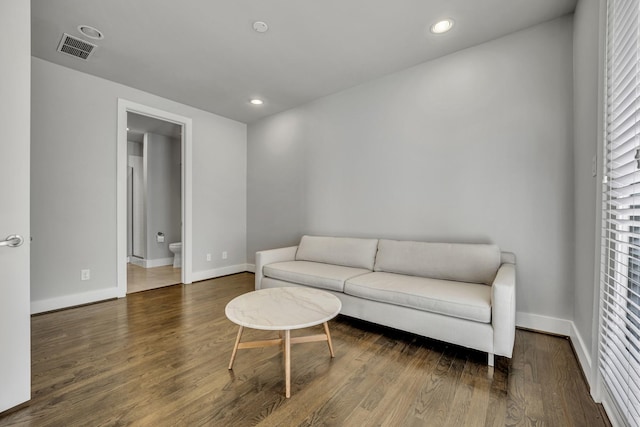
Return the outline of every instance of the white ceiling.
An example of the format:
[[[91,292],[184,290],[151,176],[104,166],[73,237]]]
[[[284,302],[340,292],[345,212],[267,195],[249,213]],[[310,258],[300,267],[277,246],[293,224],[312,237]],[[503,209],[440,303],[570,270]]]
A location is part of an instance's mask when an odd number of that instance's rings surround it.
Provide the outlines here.
[[[572,12],[577,0],[180,0],[32,0],[32,55],[71,68],[159,95],[192,106],[247,123],[362,83]],[[88,63],[55,51],[64,31],[99,45]],[[455,19],[454,29],[443,35],[430,35],[429,26],[443,16]],[[80,24],[96,27],[104,33],[104,40],[94,41],[80,34],[77,29]],[[252,25],[257,19],[269,24],[269,31],[262,34],[253,31]],[[261,97],[266,102],[260,108],[247,103],[251,97]]]

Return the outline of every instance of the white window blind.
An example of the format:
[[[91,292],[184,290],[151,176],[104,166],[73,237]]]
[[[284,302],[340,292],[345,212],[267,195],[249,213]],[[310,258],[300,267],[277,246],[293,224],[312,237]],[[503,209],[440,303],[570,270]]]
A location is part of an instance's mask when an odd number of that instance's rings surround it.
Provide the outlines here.
[[[605,166],[604,175],[601,283],[601,318],[599,364],[603,381],[626,424],[630,426],[640,426],[640,99],[640,32],[640,0],[609,0],[607,34],[607,102]]]

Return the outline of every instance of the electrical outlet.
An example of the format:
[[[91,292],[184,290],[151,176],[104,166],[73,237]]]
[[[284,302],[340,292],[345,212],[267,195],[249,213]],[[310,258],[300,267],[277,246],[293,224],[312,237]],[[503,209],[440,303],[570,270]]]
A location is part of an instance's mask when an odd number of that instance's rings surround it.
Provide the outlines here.
[[[227,251],[223,251],[222,254],[222,259],[227,259]]]
[[[206,261],[211,261],[212,258],[210,253],[206,254]]]
[[[90,280],[90,270],[88,269],[84,269],[82,270],[81,271],[81,280],[83,281]]]

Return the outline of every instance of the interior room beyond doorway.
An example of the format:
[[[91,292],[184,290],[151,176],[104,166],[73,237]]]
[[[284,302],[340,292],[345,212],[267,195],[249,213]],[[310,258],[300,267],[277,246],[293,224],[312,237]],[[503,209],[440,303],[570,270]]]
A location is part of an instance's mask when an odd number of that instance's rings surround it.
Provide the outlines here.
[[[127,293],[136,292],[181,283],[182,251],[182,185],[181,178],[182,160],[181,156],[182,126],[178,124],[135,113],[127,112]]]

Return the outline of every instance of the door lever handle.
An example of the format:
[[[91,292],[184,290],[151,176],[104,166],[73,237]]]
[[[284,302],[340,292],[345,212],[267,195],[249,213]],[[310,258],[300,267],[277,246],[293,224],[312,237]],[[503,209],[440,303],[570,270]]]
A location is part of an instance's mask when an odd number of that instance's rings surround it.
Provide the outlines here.
[[[0,241],[0,247],[4,246],[9,247],[17,247],[21,245],[24,241],[23,237],[19,235],[8,235],[4,241]]]

